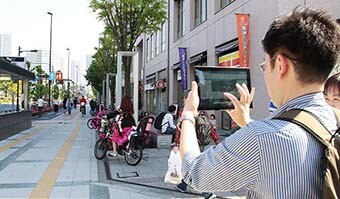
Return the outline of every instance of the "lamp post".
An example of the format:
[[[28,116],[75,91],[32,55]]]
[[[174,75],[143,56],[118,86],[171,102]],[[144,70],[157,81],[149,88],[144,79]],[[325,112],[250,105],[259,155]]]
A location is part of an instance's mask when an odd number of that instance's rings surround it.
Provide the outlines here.
[[[51,54],[52,50],[51,52],[52,48],[52,22],[53,14],[51,12],[47,12],[48,15],[50,15],[50,41],[49,56],[49,75],[50,77],[51,71]],[[48,96],[49,96],[48,100],[48,104],[50,107],[51,95],[51,81],[52,81],[49,77],[49,89],[48,89],[49,91]]]
[[[69,72],[70,58],[70,49],[68,48],[65,49],[68,51],[68,67],[67,71],[68,69],[67,74],[68,83],[67,87],[68,93],[69,91],[69,86],[70,88],[69,79]]]
[[[19,45],[18,47],[18,57],[20,57],[20,54],[23,52],[37,52],[39,51],[35,49],[31,50],[22,50],[22,49]],[[17,91],[17,105],[16,110],[19,111],[19,106],[20,108],[19,103],[19,82],[18,80]],[[24,84],[22,80],[22,93],[24,93]]]

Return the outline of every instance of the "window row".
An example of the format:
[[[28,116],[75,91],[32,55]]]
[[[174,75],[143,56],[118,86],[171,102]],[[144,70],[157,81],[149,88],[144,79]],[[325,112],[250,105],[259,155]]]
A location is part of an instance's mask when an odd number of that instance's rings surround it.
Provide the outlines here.
[[[146,60],[147,62],[158,56],[161,52],[165,51],[166,46],[166,21],[162,25],[161,30],[152,34],[146,41]],[[184,36],[184,31],[186,27],[185,21],[186,12],[184,4],[188,0],[174,0],[174,39],[176,40]],[[207,20],[207,4],[208,0],[190,0],[190,6],[194,6],[194,12],[192,16],[193,18],[193,27],[195,27]],[[236,0],[215,0],[215,5],[217,6],[217,10],[221,10]]]
[[[146,61],[148,61],[152,59],[160,54],[160,52],[164,52],[166,48],[166,22],[164,22],[161,26],[161,30],[153,33],[146,39]]]
[[[184,5],[187,0],[174,0],[174,33],[175,40],[179,39],[180,38],[184,35],[184,31],[186,27],[185,21],[186,23],[185,15],[186,11]],[[190,17],[192,22],[191,27],[196,27],[205,21],[206,21],[207,17],[207,4],[208,0],[189,0],[190,6],[194,12],[190,12],[192,13]],[[236,0],[215,0],[215,10],[218,11],[224,8]]]

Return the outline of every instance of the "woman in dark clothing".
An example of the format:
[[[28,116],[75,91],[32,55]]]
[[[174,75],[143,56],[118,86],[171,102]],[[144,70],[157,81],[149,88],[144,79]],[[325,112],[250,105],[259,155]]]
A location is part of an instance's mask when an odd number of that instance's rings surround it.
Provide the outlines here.
[[[130,133],[133,128],[133,126],[136,126],[136,123],[133,117],[134,112],[133,108],[133,104],[129,96],[124,96],[121,101],[121,105],[119,109],[108,115],[108,119],[115,117],[116,119],[117,128],[114,130],[113,135],[113,140],[112,144],[113,148],[113,153],[109,153],[109,156],[116,157],[117,155],[116,148],[117,150],[117,144],[118,146],[122,145],[128,141],[128,137]]]

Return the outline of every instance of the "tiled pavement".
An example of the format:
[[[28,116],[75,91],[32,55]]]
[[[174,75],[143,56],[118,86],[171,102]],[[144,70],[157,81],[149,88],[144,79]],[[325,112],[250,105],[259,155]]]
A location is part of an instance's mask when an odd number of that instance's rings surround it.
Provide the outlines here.
[[[93,149],[96,138],[94,131],[87,128],[86,123],[90,116],[82,118],[78,111],[73,111],[71,115],[58,114],[55,119],[47,118],[47,120],[40,119],[33,122],[33,128],[27,130],[0,142],[0,198],[34,198],[34,193],[42,197],[47,195],[50,198],[125,198],[129,199],[138,198],[152,199],[161,198],[204,198],[196,192],[190,193],[181,193],[175,190],[173,185],[163,183],[163,179],[167,169],[167,160],[170,152],[170,148],[153,149],[144,149],[145,158],[136,166],[129,166],[125,161],[123,156],[112,158],[107,157],[100,161],[96,160],[93,154]],[[215,193],[222,198],[244,198],[245,191],[230,193]],[[69,151],[66,150],[65,143],[70,143]],[[74,139],[69,140],[71,134],[77,135]],[[47,170],[52,168],[52,172],[46,174]],[[81,127],[77,133],[77,125]],[[53,181],[54,172],[56,177]],[[40,183],[41,189],[37,188]],[[46,192],[44,196],[42,192]]]

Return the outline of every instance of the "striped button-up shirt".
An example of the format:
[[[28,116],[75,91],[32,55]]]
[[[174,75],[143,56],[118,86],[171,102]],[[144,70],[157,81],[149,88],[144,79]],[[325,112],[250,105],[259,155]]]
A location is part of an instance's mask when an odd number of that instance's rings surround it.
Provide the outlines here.
[[[322,188],[321,158],[323,155],[323,147],[312,135],[293,123],[272,118],[289,109],[298,108],[310,111],[318,117],[327,128],[333,132],[336,130],[336,121],[335,116],[332,110],[326,103],[322,93],[313,93],[298,97],[289,101],[274,112],[266,119],[259,121],[252,121],[245,127],[239,130],[219,144],[211,147],[199,155],[193,151],[186,152],[182,165],[182,169],[184,173],[184,181],[197,190],[204,191],[233,191],[243,188],[248,190],[246,198],[305,199],[321,198]]]

